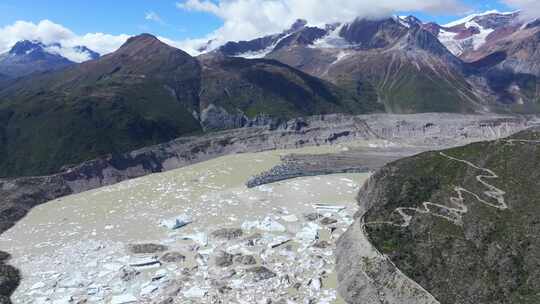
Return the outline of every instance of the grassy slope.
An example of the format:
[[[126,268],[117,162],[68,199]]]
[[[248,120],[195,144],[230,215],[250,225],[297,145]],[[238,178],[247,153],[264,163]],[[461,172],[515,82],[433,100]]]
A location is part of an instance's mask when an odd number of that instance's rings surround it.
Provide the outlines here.
[[[375,88],[380,99],[384,104],[387,111],[395,113],[448,112],[469,113],[475,110],[474,102],[475,98],[471,93],[471,88],[459,72],[447,72],[444,66],[439,67],[435,73],[431,66],[420,61],[418,66],[404,57],[391,55],[383,56],[378,54],[366,53],[337,65],[331,69],[329,78],[334,79],[338,85],[347,86],[356,83],[363,85],[368,84]]]
[[[502,211],[480,204],[469,195],[464,196],[469,210],[464,219],[464,227],[459,227],[439,218],[427,215],[416,215],[409,228],[398,228],[390,226],[370,226],[369,234],[376,246],[391,257],[398,267],[428,290],[442,303],[526,303],[540,303],[540,240],[536,237],[540,232],[540,145],[497,142],[483,142],[445,151],[449,155],[470,161],[492,170],[501,177],[491,183],[507,192],[505,198],[511,209]],[[385,170],[395,170],[384,179],[386,198],[368,212],[366,221],[389,220],[400,221],[392,211],[399,207],[418,207],[420,202],[428,201],[449,204],[449,196],[456,196],[453,186],[462,186],[476,193],[487,190],[474,179],[480,172],[458,162],[450,161],[434,151],[390,164]],[[523,132],[520,137],[539,140],[540,133]]]
[[[342,113],[357,114],[384,110],[377,103],[375,98],[364,91],[352,94],[329,83],[272,60],[248,60],[240,58],[225,58],[217,62],[212,63],[212,69],[206,70],[203,74],[203,93],[201,97],[201,103],[205,106],[211,103],[221,106],[233,113],[238,109],[245,113],[250,117],[263,113],[282,118],[290,118],[307,115],[334,113]]]
[[[200,131],[200,127],[189,111],[189,105],[194,103],[200,80],[197,61],[178,50],[164,48],[151,42],[146,46],[153,51],[147,54],[141,51],[143,45],[129,45],[117,54],[104,57],[98,61],[89,62],[61,72],[46,74],[20,81],[0,94],[0,140],[2,144],[0,148],[0,176],[17,175],[36,175],[54,172],[64,165],[77,163],[100,155],[127,151],[140,147],[169,140],[183,134]],[[176,97],[174,90],[182,93]]]

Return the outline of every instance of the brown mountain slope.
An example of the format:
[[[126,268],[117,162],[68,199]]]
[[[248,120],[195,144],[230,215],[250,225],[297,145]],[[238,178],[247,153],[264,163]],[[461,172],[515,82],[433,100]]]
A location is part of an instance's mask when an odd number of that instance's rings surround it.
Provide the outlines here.
[[[167,45],[150,35],[144,34],[130,39],[117,51],[96,60],[73,66],[61,71],[32,76],[18,81],[0,92],[0,176],[33,175],[55,172],[65,165],[73,164],[105,154],[125,152],[145,146],[166,141],[186,134],[245,126],[260,117],[271,117],[272,121],[299,116],[336,112],[359,113],[378,110],[373,98],[351,95],[331,84],[274,61],[219,58],[199,61],[182,51]]]

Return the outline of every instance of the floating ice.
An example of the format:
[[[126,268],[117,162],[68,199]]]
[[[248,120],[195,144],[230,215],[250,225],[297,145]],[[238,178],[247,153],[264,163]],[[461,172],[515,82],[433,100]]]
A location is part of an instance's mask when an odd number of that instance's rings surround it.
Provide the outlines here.
[[[155,257],[144,257],[142,258],[138,258],[131,261],[129,265],[135,267],[140,267],[156,265],[156,264],[160,264],[159,260]]]
[[[311,279],[309,283],[309,287],[313,290],[317,291],[321,289],[322,287],[322,280],[319,278],[313,278],[315,279]]]
[[[42,282],[38,282],[36,283],[30,287],[30,290],[40,289],[45,287],[46,285],[46,284]]]
[[[298,221],[298,217],[297,216],[293,214],[294,215],[285,215],[281,216],[282,219],[287,222],[296,222]]]
[[[285,236],[279,236],[275,238],[268,244],[268,247],[273,248],[275,248],[285,244],[291,241],[291,238],[289,238]]]
[[[140,296],[147,296],[154,292],[160,288],[156,285],[151,283],[149,283],[142,287],[140,294]]]
[[[296,238],[303,242],[310,242],[314,241],[319,238],[318,232],[320,228],[317,224],[313,223],[309,222],[311,223],[308,223],[303,227],[301,231],[296,234]]]
[[[113,296],[111,300],[110,304],[122,304],[133,303],[137,302],[137,298],[130,294],[123,294],[121,295]]]
[[[180,215],[175,218],[170,219],[161,221],[160,224],[162,226],[173,230],[181,228],[191,223],[192,223],[192,219],[189,216],[185,215]]]
[[[242,225],[242,229],[249,230],[254,229],[258,229],[263,231],[274,232],[285,232],[286,228],[281,224],[270,217],[266,217],[261,221],[248,221],[243,223]]]
[[[320,213],[329,212],[336,213],[346,209],[346,206],[339,205],[321,204],[314,204],[313,207]]]
[[[200,298],[205,296],[206,292],[205,290],[200,288],[196,286],[195,286],[183,292],[184,296],[187,298]]]
[[[202,232],[198,232],[193,234],[188,235],[184,235],[179,238],[182,240],[191,240],[202,246],[206,246],[208,243],[208,235]]]

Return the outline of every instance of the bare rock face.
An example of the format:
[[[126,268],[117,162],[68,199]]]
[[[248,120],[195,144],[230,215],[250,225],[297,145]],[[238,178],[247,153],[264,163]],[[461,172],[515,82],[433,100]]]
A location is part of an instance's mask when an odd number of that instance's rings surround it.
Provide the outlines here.
[[[248,119],[242,112],[230,114],[224,109],[213,104],[210,104],[207,108],[202,111],[200,117],[202,126],[205,131],[218,130],[233,129],[242,127],[246,125]]]
[[[260,38],[248,41],[228,42],[216,51],[227,56],[255,55],[258,54],[263,53],[267,50],[275,48],[278,43],[282,40],[289,35],[297,33],[301,31],[308,23],[304,20],[299,19],[287,30],[283,32],[278,34],[265,36]]]
[[[406,35],[407,31],[406,27],[402,25],[394,19],[388,18],[389,19],[377,20],[358,19],[351,23],[343,26],[340,31],[339,35],[351,43],[363,49],[376,49],[388,47],[393,44],[398,40]]]

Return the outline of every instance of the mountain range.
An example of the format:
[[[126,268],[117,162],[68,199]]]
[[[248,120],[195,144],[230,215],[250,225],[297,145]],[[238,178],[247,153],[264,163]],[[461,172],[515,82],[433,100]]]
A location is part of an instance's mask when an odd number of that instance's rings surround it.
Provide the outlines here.
[[[66,164],[75,164],[104,154],[125,152],[152,144],[164,142],[183,135],[267,123],[269,119],[287,119],[302,116],[332,113],[363,113],[379,109],[375,99],[351,93],[332,84],[275,61],[259,59],[255,60],[227,57],[195,58],[180,50],[166,45],[153,36],[145,34],[129,39],[119,50],[98,59],[67,67],[58,71],[38,74],[20,79],[0,92],[0,169],[1,175],[25,175],[44,174],[57,171]]]
[[[298,20],[288,31],[254,40],[228,43],[214,51],[230,56],[271,58],[280,61],[314,75],[351,89],[372,86],[376,89],[379,100],[389,112],[404,113],[439,111],[466,112],[536,112],[540,109],[538,83],[540,58],[537,50],[540,34],[539,21],[524,22],[519,12],[509,13],[491,12],[476,14],[446,25],[423,23],[413,16],[372,20],[358,19],[348,23],[327,25],[323,27],[308,26],[306,21]]]
[[[311,26],[307,21],[298,20],[287,31],[248,41],[230,42],[196,57],[165,44],[152,35],[145,34],[131,38],[119,50],[101,57],[85,47],[76,47],[73,51],[86,54],[87,62],[75,63],[57,51],[61,46],[28,41],[19,42],[0,59],[0,176],[36,175],[56,172],[64,166],[81,162],[105,154],[125,152],[185,135],[255,125],[275,126],[285,119],[313,115],[333,113],[355,114],[377,112],[406,113],[435,112],[482,113],[488,112],[535,113],[540,112],[540,54],[537,47],[540,41],[540,21],[524,22],[519,13],[489,13],[471,16],[447,25],[424,23],[413,16],[372,20],[362,19],[322,26]]]
[[[91,60],[99,58],[100,55],[84,46],[77,46],[70,48],[62,47],[60,43],[46,44],[36,41],[23,40],[18,42],[6,53],[0,55],[0,70],[4,77],[16,78],[29,75],[38,72],[42,72],[60,69],[76,63],[66,57],[65,52],[70,52],[83,60]]]

